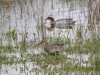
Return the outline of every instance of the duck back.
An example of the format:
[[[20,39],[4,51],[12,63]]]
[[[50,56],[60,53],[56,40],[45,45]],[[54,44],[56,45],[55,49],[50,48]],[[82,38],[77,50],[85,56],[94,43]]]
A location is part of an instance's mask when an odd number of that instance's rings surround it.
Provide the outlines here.
[[[66,19],[68,20],[65,19],[63,20],[57,20],[55,26],[57,28],[66,29],[67,28],[71,28],[73,24],[74,26],[75,22],[75,21],[70,20],[72,19]]]
[[[50,53],[54,53],[58,52],[59,53],[63,51],[65,47],[64,44],[48,44],[47,46],[46,44],[44,48],[45,52]]]

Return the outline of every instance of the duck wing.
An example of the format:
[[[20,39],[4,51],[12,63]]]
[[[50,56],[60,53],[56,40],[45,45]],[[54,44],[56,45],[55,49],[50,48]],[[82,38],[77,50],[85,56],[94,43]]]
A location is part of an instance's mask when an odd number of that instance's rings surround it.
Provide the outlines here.
[[[74,21],[70,19],[71,20],[57,20],[55,26],[57,28],[64,29],[68,28],[72,29],[72,26],[76,24],[74,23],[77,21]]]
[[[64,50],[65,46],[65,44],[45,44],[44,47],[45,52],[50,53],[62,52]]]

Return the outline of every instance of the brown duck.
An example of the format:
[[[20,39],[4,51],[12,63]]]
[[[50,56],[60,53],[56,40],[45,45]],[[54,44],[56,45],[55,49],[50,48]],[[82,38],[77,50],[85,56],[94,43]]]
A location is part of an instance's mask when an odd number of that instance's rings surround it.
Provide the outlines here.
[[[48,17],[44,20],[50,20],[50,27],[46,29],[49,29],[47,30],[52,31],[55,27],[61,29],[68,29],[66,28],[72,29],[72,28],[75,24],[76,21],[72,21],[74,20],[71,18],[64,19],[63,17],[63,19],[53,20],[55,19],[51,16]]]
[[[58,54],[64,51],[65,47],[65,45],[63,44],[50,44],[46,41],[48,40],[43,40],[39,43],[43,45],[44,49],[44,51],[50,54]]]

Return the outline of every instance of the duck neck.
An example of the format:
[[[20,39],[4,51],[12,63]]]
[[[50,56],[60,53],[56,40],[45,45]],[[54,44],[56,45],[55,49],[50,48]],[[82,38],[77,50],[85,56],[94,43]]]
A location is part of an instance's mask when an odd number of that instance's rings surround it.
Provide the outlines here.
[[[50,25],[51,24],[50,28],[54,29],[55,25],[55,21],[52,17],[50,21],[51,21]]]
[[[53,29],[54,29],[55,25],[56,24],[51,24],[50,28]]]

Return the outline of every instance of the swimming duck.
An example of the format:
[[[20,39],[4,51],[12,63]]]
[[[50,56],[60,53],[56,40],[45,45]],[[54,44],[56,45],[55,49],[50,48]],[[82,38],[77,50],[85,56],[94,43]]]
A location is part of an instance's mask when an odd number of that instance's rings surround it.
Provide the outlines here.
[[[72,29],[72,26],[76,24],[74,23],[77,21],[73,21],[72,18],[64,19],[63,19],[53,20],[55,19],[51,16],[48,17],[44,20],[50,20],[50,27],[46,29],[49,29],[47,30],[52,31],[55,27],[61,29],[66,29],[67,28]]]
[[[58,54],[64,51],[65,45],[63,44],[50,44],[46,41],[48,40],[43,39],[45,40],[43,40],[39,43],[42,44],[44,48],[44,51],[50,54]]]

